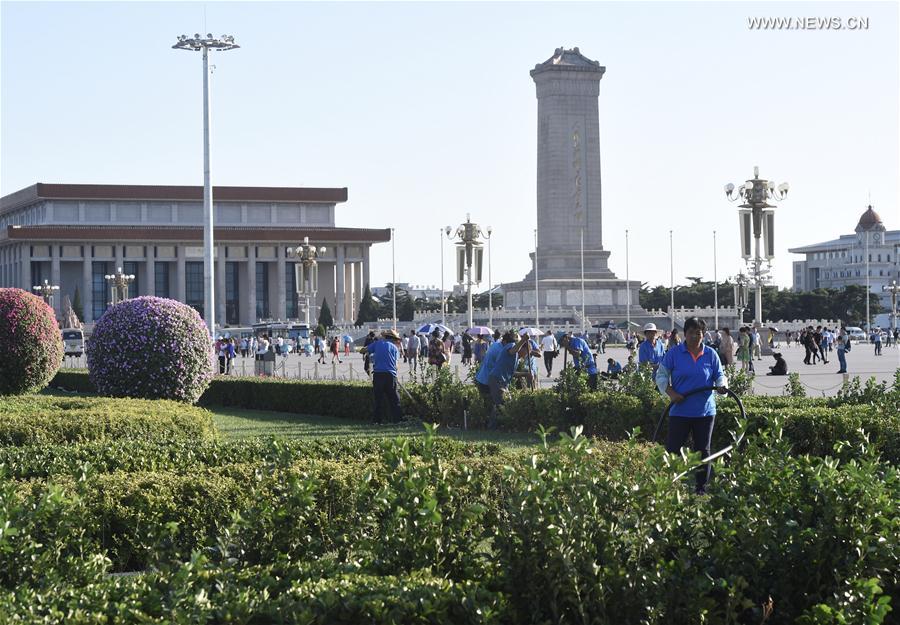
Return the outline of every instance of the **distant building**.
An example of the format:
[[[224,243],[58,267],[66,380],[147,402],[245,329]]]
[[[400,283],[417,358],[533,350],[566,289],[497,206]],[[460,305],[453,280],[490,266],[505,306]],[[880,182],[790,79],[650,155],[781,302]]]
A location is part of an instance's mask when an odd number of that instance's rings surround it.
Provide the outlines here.
[[[89,325],[104,313],[110,292],[104,277],[120,268],[136,277],[128,294],[165,296],[189,304],[204,313],[202,186],[182,186],[51,184],[38,183],[0,199],[0,286],[30,289],[45,279],[61,288],[55,305],[59,316],[62,295],[73,299],[77,287],[83,304],[83,321]],[[294,262],[286,252],[308,236],[311,244],[327,247],[319,262],[319,288],[316,305],[327,298],[336,322],[355,320],[364,285],[370,280],[370,245],[390,240],[390,229],[335,228],[335,205],[347,200],[347,188],[215,187],[213,192],[215,224],[215,302],[218,325],[247,326],[261,319],[303,318],[302,304],[295,296]]]
[[[409,283],[397,283],[398,291],[406,291],[410,297],[414,300],[422,298],[428,301],[440,301],[441,295],[441,289],[437,286],[421,285],[417,285]],[[373,296],[379,298],[387,296],[390,292],[389,287],[373,287],[370,289]]]
[[[819,288],[840,288],[850,285],[866,285],[867,257],[868,267],[870,290],[881,298],[882,306],[890,309],[890,294],[883,291],[882,287],[888,285],[893,280],[900,282],[900,230],[886,230],[881,218],[869,205],[867,209],[861,216],[853,234],[842,235],[837,239],[811,245],[789,249],[790,253],[805,255],[805,260],[793,262],[793,287],[795,291],[807,291]]]

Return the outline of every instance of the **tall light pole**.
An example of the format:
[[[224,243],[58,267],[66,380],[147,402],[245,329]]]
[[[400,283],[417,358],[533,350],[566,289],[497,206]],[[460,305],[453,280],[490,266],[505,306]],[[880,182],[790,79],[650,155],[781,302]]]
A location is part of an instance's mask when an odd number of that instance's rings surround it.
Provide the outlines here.
[[[753,178],[736,189],[732,183],[725,185],[726,198],[730,201],[742,200],[740,216],[742,256],[746,259],[750,259],[750,222],[752,222],[752,234],[755,239],[755,250],[751,268],[751,274],[755,287],[755,319],[758,326],[762,324],[762,288],[767,279],[769,271],[762,268],[761,236],[765,235],[766,243],[766,257],[770,262],[774,255],[774,210],[775,206],[767,202],[771,199],[782,201],[790,190],[787,181],[776,186],[774,182],[759,178],[759,168],[755,165]]]
[[[446,230],[443,226],[440,230],[440,236],[441,242],[440,246],[441,254],[441,295],[440,293],[441,301],[441,323],[446,326],[445,298],[444,295],[444,243],[445,229],[448,236],[449,236],[450,226],[446,226]]]
[[[673,240],[673,231],[670,230],[670,293],[670,329],[674,331],[675,325],[674,289],[674,273]]]
[[[540,325],[539,320],[539,293],[538,270],[538,230],[534,228],[534,266],[535,288],[535,327],[539,328]]]
[[[714,289],[714,327],[717,332],[719,328],[718,301],[717,265],[717,251],[716,230],[713,230],[713,251]]]
[[[581,305],[582,327],[582,335],[585,335],[585,294],[584,271],[584,229],[580,228],[580,269]]]
[[[318,267],[317,260],[318,256],[326,252],[326,248],[310,245],[308,237],[304,237],[302,245],[288,249],[288,255],[292,258],[296,258],[301,262],[295,263],[295,288],[297,296],[305,296],[306,305],[305,316],[305,323],[309,329],[311,322],[311,299],[315,302],[318,282]]]
[[[124,274],[121,268],[117,268],[117,273],[110,275],[105,275],[104,277],[110,287],[110,305],[114,305],[120,302],[128,299],[128,289],[129,285],[136,277],[131,274]]]
[[[626,228],[625,235],[625,240],[626,244],[625,248],[626,272],[626,334],[625,332],[626,339],[631,329],[631,321],[630,314],[631,298],[629,264],[629,230]]]
[[[487,226],[485,233],[485,238],[487,239],[488,259],[488,281],[489,285],[488,294],[489,313],[488,320],[488,325],[493,331],[492,316],[493,312],[492,301],[492,286],[491,263],[491,246],[492,226]]]
[[[472,275],[473,265],[481,266],[481,249],[482,243],[479,239],[484,236],[479,224],[471,222],[470,215],[467,213],[467,221],[458,227],[453,236],[458,240],[457,245],[464,253],[466,274],[468,321],[468,328],[473,327],[473,310],[472,291],[473,279]]]
[[[748,298],[749,280],[743,273],[739,273],[735,278],[734,291],[734,298],[735,310],[739,320],[739,325],[743,326],[743,311],[747,309],[748,305]]]
[[[185,35],[180,35],[172,48],[176,49],[202,52],[203,83],[203,109],[204,191],[203,197],[204,213],[204,314],[211,337],[215,332],[214,262],[213,203],[210,167],[210,110],[208,53],[210,49],[224,51],[239,48],[234,42],[234,36],[224,35],[216,39],[209,32],[204,39],[197,32],[192,39]]]
[[[41,285],[31,286],[36,295],[39,295],[50,308],[54,308],[53,301],[54,293],[58,292],[60,287],[57,285],[50,285],[48,280],[45,279]]]
[[[869,231],[866,229],[865,248],[865,258],[866,274],[865,278],[866,288],[865,302],[866,314],[866,333],[871,334],[870,317],[870,266],[869,243]]]
[[[395,229],[391,227],[392,255],[392,313],[393,311],[392,327],[395,332],[397,328],[397,317],[396,294],[397,287],[395,269]]]

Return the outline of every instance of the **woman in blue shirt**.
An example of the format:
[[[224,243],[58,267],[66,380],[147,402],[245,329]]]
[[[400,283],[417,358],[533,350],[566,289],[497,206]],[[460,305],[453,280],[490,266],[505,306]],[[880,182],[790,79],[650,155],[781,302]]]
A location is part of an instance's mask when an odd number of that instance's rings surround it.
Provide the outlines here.
[[[707,324],[701,319],[693,317],[686,320],[684,327],[684,342],[667,351],[659,366],[655,377],[657,386],[673,403],[670,413],[666,450],[671,453],[677,453],[690,436],[692,440],[692,450],[700,452],[703,458],[710,456],[711,438],[715,422],[716,404],[711,390],[686,396],[689,392],[699,388],[716,387],[720,393],[724,393],[727,382],[719,357],[715,350],[704,346],[702,339]],[[703,494],[712,474],[712,465],[707,463],[696,473],[696,492]]]

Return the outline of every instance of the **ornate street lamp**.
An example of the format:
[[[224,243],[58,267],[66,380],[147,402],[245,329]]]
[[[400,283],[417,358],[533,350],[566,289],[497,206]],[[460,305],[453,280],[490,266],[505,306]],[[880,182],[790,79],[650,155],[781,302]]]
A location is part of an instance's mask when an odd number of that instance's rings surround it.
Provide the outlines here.
[[[488,327],[493,330],[492,315],[493,315],[492,298],[492,291],[493,287],[492,283],[491,266],[491,239],[493,230],[491,226],[488,226],[485,231],[485,238],[487,239],[488,259],[488,304],[489,308]]]
[[[891,293],[891,329],[892,333],[896,330],[898,313],[897,308],[897,299],[898,291],[900,291],[900,287],[898,287],[897,280],[892,280],[890,284],[882,286],[882,291]]]
[[[757,325],[762,324],[762,288],[764,283],[768,281],[769,269],[762,269],[763,254],[769,267],[774,256],[774,210],[775,206],[767,202],[771,200],[782,201],[789,191],[789,184],[784,182],[776,186],[774,182],[759,178],[759,167],[754,166],[754,179],[747,180],[744,184],[737,188],[731,183],[725,185],[725,193],[729,201],[743,200],[739,214],[740,222],[742,255],[749,266],[755,290],[755,320]],[[751,223],[755,246],[752,262],[750,247]],[[765,239],[765,254],[761,248],[761,239]]]
[[[452,237],[458,239],[457,246],[457,272],[460,283],[463,278],[461,269],[465,267],[465,281],[467,288],[468,310],[468,328],[473,326],[472,282],[480,283],[480,278],[483,254],[482,243],[479,239],[485,235],[478,224],[471,222],[469,213],[467,215],[467,221],[458,227]],[[473,280],[472,270],[474,265],[477,269],[478,276]]]
[[[295,288],[297,295],[305,297],[306,302],[305,311],[305,319],[307,327],[310,327],[311,298],[315,300],[318,282],[318,256],[327,252],[325,247],[316,247],[310,244],[308,237],[304,237],[302,244],[294,248],[288,248],[288,257],[297,258],[300,262],[295,263]]]
[[[176,44],[172,46],[173,50],[202,51],[203,84],[203,116],[204,186],[203,196],[204,216],[204,314],[211,337],[215,332],[214,260],[213,205],[210,166],[210,111],[208,50],[226,51],[239,48],[232,35],[222,35],[219,39],[208,33],[205,38],[196,32],[193,38],[183,35],[178,36]]]
[[[124,274],[121,268],[117,268],[117,273],[110,275],[105,275],[104,277],[110,287],[110,296],[111,300],[109,304],[111,306],[128,299],[128,291],[129,285],[136,277],[131,274]]]
[[[743,312],[748,309],[749,289],[749,278],[740,272],[735,278],[734,291],[734,303],[736,312],[740,322],[743,323]]]
[[[49,307],[54,308],[53,299],[54,293],[58,291],[60,287],[56,285],[50,285],[47,279],[45,279],[42,285],[34,286],[32,288],[45,302]]]

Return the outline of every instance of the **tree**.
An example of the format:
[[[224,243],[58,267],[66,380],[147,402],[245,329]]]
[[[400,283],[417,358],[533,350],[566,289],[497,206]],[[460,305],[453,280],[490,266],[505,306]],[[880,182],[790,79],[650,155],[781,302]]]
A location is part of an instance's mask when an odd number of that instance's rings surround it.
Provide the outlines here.
[[[334,321],[329,307],[326,298],[323,298],[323,302],[319,313],[318,324],[326,328],[330,328],[334,325]]]
[[[83,305],[80,293],[78,286],[76,285],[71,306],[73,311],[80,321],[84,319],[83,310]]]
[[[360,326],[368,322],[374,322],[378,320],[378,305],[376,301],[372,296],[370,288],[366,283],[358,311],[358,316],[355,325]]]

